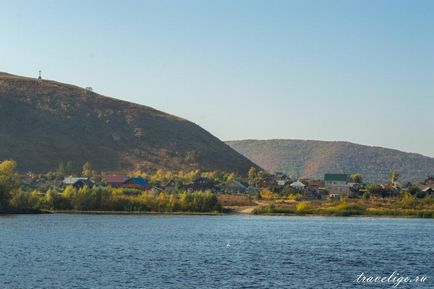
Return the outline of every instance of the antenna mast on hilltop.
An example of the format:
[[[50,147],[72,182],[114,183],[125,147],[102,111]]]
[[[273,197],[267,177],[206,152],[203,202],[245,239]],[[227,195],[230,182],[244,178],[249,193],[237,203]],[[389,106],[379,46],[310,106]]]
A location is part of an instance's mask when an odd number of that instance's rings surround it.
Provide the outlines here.
[[[41,74],[41,70],[39,70],[39,74],[38,79],[42,80],[40,79],[42,79]]]

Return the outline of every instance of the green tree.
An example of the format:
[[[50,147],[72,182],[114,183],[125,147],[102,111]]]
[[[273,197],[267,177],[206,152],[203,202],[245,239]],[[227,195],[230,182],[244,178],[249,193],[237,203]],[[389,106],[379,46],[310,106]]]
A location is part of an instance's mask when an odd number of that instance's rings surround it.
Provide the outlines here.
[[[379,196],[383,197],[383,198],[387,196],[387,190],[382,187],[381,185],[375,184],[369,184],[367,187],[367,189],[370,195]]]
[[[39,207],[39,199],[36,191],[34,192],[27,192],[20,190],[19,190],[14,194],[13,195],[11,201],[10,199],[10,204],[13,208],[20,209],[35,209]]]
[[[96,198],[94,193],[92,189],[91,189],[87,186],[83,186],[85,187],[80,188],[72,199],[72,205],[74,209],[81,210],[90,210],[95,208],[96,206],[95,201],[96,203]]]
[[[20,181],[19,177],[15,174],[16,166],[16,162],[11,160],[7,160],[0,163],[0,211],[6,210],[10,205],[9,203],[12,195],[18,191],[20,187]]]
[[[390,172],[389,176],[389,180],[391,184],[393,184],[398,181],[398,180],[400,176],[398,172],[394,171],[393,171],[391,172]]]
[[[296,212],[299,213],[305,213],[311,210],[312,210],[312,206],[310,202],[306,201],[301,201],[303,202],[299,202],[296,207]]]
[[[57,177],[64,177],[66,174],[66,166],[64,162],[62,160],[61,163],[60,161],[56,170],[56,173]]]
[[[82,170],[82,176],[85,177],[89,178],[93,176],[93,172],[92,168],[91,163],[87,162],[83,165]]]
[[[257,169],[253,167],[251,167],[248,172],[248,180],[250,185],[254,185],[257,175]]]
[[[68,161],[65,166],[65,175],[79,175],[81,173],[81,169],[80,165],[76,162],[72,161]]]
[[[58,193],[55,189],[51,188],[46,192],[45,197],[45,201],[48,207],[48,208],[53,210],[57,208],[57,204],[59,199]]]
[[[356,174],[352,174],[350,178],[353,183],[357,183],[361,184],[363,180],[363,178],[361,174],[359,173],[354,173]]]
[[[186,176],[187,180],[190,181],[191,181],[201,176],[201,174],[199,170],[193,170],[189,172]]]
[[[367,200],[371,197],[370,196],[369,191],[368,193],[367,191],[363,193],[362,198],[362,199]]]
[[[275,205],[273,203],[269,203],[267,207],[267,213],[270,214],[274,213],[275,209]]]
[[[62,193],[62,196],[65,198],[70,200],[74,198],[77,193],[77,190],[71,185],[70,185],[66,187]]]
[[[231,172],[233,173],[229,173],[226,177],[226,183],[230,183],[235,180],[236,176],[235,173]]]
[[[404,192],[401,202],[401,206],[405,209],[412,209],[416,208],[417,204],[415,197],[408,192]]]

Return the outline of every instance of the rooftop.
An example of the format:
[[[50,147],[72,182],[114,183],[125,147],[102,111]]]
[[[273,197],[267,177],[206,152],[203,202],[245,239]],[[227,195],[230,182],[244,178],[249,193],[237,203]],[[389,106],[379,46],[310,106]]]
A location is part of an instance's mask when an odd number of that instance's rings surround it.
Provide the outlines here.
[[[350,177],[346,174],[325,174],[324,179],[326,181],[348,181],[348,177]]]

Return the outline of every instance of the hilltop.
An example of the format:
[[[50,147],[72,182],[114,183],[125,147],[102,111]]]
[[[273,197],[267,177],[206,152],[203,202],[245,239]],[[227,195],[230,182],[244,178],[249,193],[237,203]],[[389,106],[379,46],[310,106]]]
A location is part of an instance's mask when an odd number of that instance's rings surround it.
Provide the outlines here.
[[[78,163],[91,162],[95,169],[102,171],[117,172],[134,170],[167,169],[171,170],[192,169],[233,171],[245,174],[250,167],[255,165],[214,136],[197,125],[187,120],[141,105],[103,96],[84,88],[49,80],[41,80],[13,75],[0,72],[0,159],[13,159],[17,161],[20,171],[42,172],[55,169],[59,162],[73,161]]]
[[[423,180],[429,175],[434,174],[434,158],[427,157],[419,154],[409,153],[387,148],[367,146],[346,142],[335,142],[308,140],[242,140],[240,141],[228,141],[227,144],[263,168],[271,172],[279,171],[287,173],[295,177],[322,178],[326,172],[354,173],[361,172],[367,181],[387,181],[389,172],[396,171],[400,173],[401,179],[411,181]]]

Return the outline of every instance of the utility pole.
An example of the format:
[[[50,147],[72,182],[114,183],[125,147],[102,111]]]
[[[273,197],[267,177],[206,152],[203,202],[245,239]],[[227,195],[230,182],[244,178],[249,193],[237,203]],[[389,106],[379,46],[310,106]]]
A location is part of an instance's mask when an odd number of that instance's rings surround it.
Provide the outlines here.
[[[41,74],[41,70],[39,70],[39,75],[38,79],[41,80],[42,79]]]

